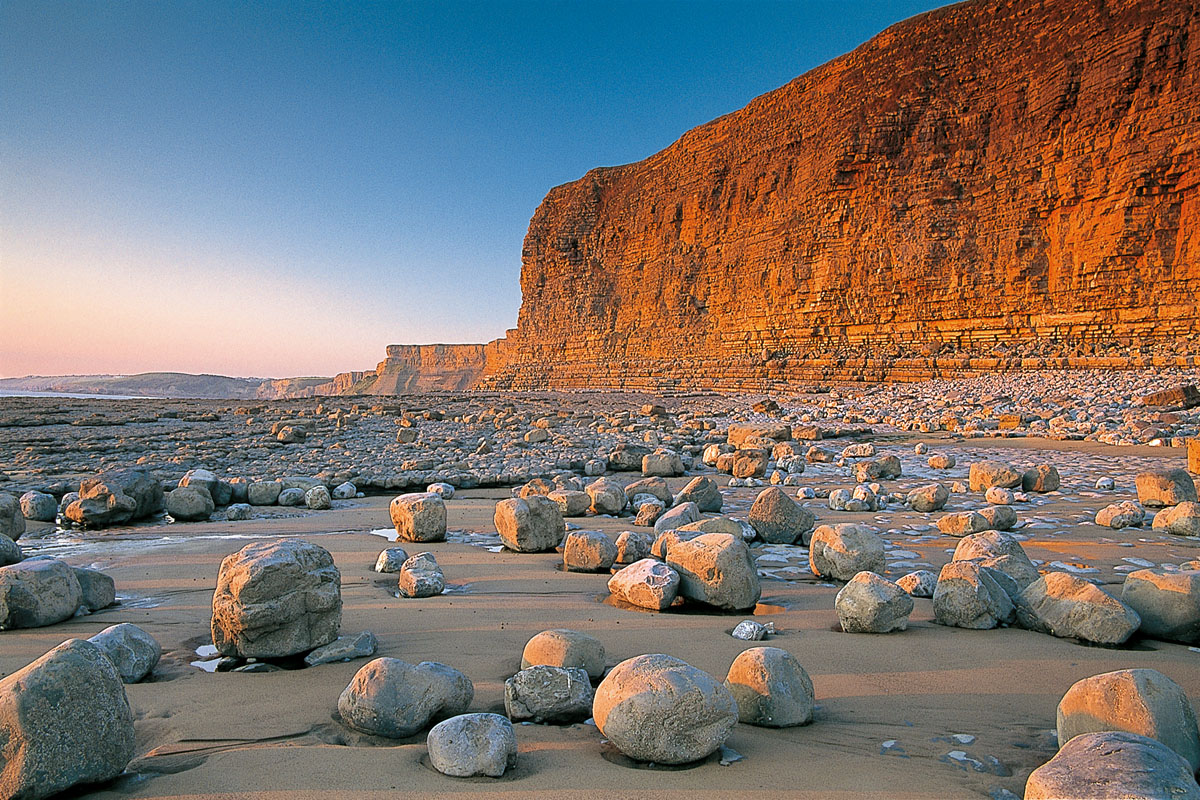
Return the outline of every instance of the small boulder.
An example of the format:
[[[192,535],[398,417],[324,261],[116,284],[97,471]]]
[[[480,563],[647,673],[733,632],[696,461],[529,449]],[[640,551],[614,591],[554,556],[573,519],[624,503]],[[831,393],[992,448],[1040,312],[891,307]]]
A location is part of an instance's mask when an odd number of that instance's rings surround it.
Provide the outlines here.
[[[844,632],[851,633],[886,633],[906,630],[908,618],[914,607],[913,599],[903,588],[873,572],[863,571],[855,575],[835,596],[835,609]]]
[[[165,494],[165,504],[167,513],[177,521],[207,521],[215,510],[215,504],[208,491],[201,486],[182,486]]]
[[[1017,514],[1015,509],[1008,505],[991,505],[976,512],[985,519],[989,530],[1009,531],[1017,524]]]
[[[381,551],[377,559],[374,570],[380,573],[395,573],[399,572],[402,566],[409,556],[403,548],[399,547],[392,547]]]
[[[1014,488],[1020,486],[1022,482],[1023,474],[1004,463],[992,461],[985,461],[972,463],[969,470],[969,486],[971,492],[984,492],[988,487],[997,486],[1004,488]]]
[[[54,559],[35,559],[0,568],[0,629],[27,628],[48,626],[71,618],[82,605],[82,591],[74,571],[64,562]]]
[[[648,533],[637,531],[623,531],[618,536],[615,543],[617,553],[615,563],[630,564],[650,556],[653,539]]]
[[[1024,492],[1046,493],[1058,490],[1061,484],[1061,478],[1057,469],[1051,465],[1043,464],[1026,471],[1022,475],[1021,487]]]
[[[666,552],[666,564],[677,572],[680,580],[679,594],[688,599],[725,609],[742,609],[755,607],[761,593],[755,562],[750,550],[740,537],[718,533],[709,533],[669,545]]]
[[[896,584],[914,598],[932,598],[936,588],[938,575],[928,570],[917,570],[903,576],[897,580]]]
[[[1095,523],[1100,526],[1116,529],[1120,529],[1128,527],[1138,527],[1144,522],[1145,512],[1141,506],[1132,501],[1121,501],[1123,502],[1108,505],[1098,511],[1095,518]]]
[[[625,567],[614,574],[608,581],[608,590],[618,600],[643,608],[659,611],[669,608],[679,593],[680,577],[676,571],[666,564],[653,558],[644,558]]]
[[[521,668],[525,670],[533,666],[542,665],[565,668],[581,668],[592,678],[598,678],[603,674],[606,658],[603,644],[593,637],[583,633],[566,629],[554,629],[538,633],[527,642],[522,653]]]
[[[1106,731],[1124,731],[1141,735],[1158,741],[1175,751],[1188,762],[1193,772],[1200,769],[1200,735],[1192,706],[1186,694],[1180,686],[1162,673],[1152,669],[1122,669],[1085,678],[1072,685],[1057,706],[1057,728],[1059,743],[1065,744],[1078,735]]]
[[[927,463],[930,468],[942,470],[950,469],[956,466],[956,459],[953,455],[940,453],[932,455],[927,459]]]
[[[283,489],[282,482],[275,480],[269,481],[253,481],[247,485],[247,503],[253,506],[267,506],[276,504]]]
[[[623,512],[628,504],[628,498],[622,485],[613,479],[607,478],[600,478],[586,486],[585,490],[591,499],[591,510],[596,514],[618,515]]]
[[[1164,531],[1174,535],[1200,537],[1200,503],[1186,501],[1172,507],[1163,509],[1155,515],[1152,526],[1156,530]]]
[[[328,663],[343,662],[355,659],[369,657],[376,652],[378,644],[377,639],[371,631],[363,631],[354,636],[341,636],[331,643],[317,648],[308,653],[304,659],[305,665],[310,667]]]
[[[699,508],[695,503],[688,501],[679,504],[661,514],[654,524],[654,530],[657,535],[666,531],[677,529],[687,524],[701,520]]]
[[[342,500],[353,499],[357,496],[358,490],[354,483],[348,482],[344,482],[336,486],[332,491],[332,499]]]
[[[225,510],[226,519],[230,521],[237,521],[249,519],[252,512],[251,506],[246,503],[232,503]]]
[[[1181,469],[1147,471],[1136,476],[1136,485],[1139,502],[1146,507],[1164,507],[1177,505],[1183,502],[1197,502],[1197,488],[1186,470]]]
[[[139,627],[130,623],[122,623],[108,627],[87,640],[97,646],[114,666],[123,682],[129,684],[139,682],[151,673],[161,657],[161,646],[154,637]]]
[[[940,572],[933,597],[935,621],[943,625],[973,629],[989,629],[1012,621],[1014,613],[1013,603],[1006,592],[987,569],[972,561],[952,561],[944,566]]]
[[[78,498],[68,506],[65,512],[66,518],[82,527],[102,527],[121,524],[146,517],[163,509],[164,495],[160,481],[143,469],[130,469],[107,473],[82,481]]]
[[[1123,585],[1121,598],[1124,603],[1136,611],[1141,620],[1140,630],[1147,636],[1168,641],[1176,641],[1192,645],[1200,645],[1200,571],[1188,570],[1169,572],[1152,569],[1144,569],[1127,574]]]
[[[332,507],[331,496],[328,488],[324,485],[320,485],[307,490],[304,495],[304,502],[306,507],[312,510],[328,510]]]
[[[280,491],[277,502],[279,506],[292,507],[296,507],[304,504],[305,494],[305,490],[298,487],[285,487]]]
[[[424,662],[414,665],[395,658],[381,657],[373,660],[360,668],[339,698],[338,711],[343,722],[355,729],[370,734],[392,738],[404,738],[416,734],[437,717],[459,714],[468,708],[474,696],[474,689],[470,680],[459,671],[438,662]]]
[[[949,498],[949,490],[941,484],[932,484],[914,489],[907,494],[906,501],[914,510],[923,513],[927,513],[940,510],[945,506]]]
[[[815,522],[814,514],[790,498],[779,487],[773,486],[766,489],[758,495],[750,510],[748,518],[750,524],[763,541],[775,544],[791,544],[802,538],[804,534],[812,530]]]
[[[22,504],[18,498],[4,492],[0,492],[0,535],[15,541],[23,535],[26,529],[26,518],[22,511]]]
[[[597,531],[578,531],[567,534],[563,544],[563,557],[565,570],[575,572],[598,572],[607,571],[611,568],[617,557],[617,546],[604,533]]]
[[[776,647],[754,647],[741,652],[732,664],[724,683],[736,702],[739,722],[762,727],[787,727],[807,724],[812,721],[814,706],[813,685],[808,674],[791,653]]]
[[[22,548],[7,536],[0,535],[0,567],[16,564],[24,559]]]
[[[700,512],[720,512],[723,505],[723,497],[717,484],[713,479],[705,476],[701,476],[692,479],[674,498],[674,503],[680,505],[691,502],[695,504]]]
[[[35,491],[30,491],[22,494],[19,500],[21,512],[25,519],[33,521],[46,522],[52,522],[56,519],[58,504],[53,495]],[[0,534],[3,534],[4,522],[0,520]]]
[[[979,512],[973,511],[964,511],[945,515],[936,522],[939,531],[947,535],[958,537],[989,530],[991,525],[988,519]]]
[[[888,455],[855,464],[853,473],[859,484],[879,480],[889,480],[899,478],[902,473],[901,463],[895,455]]]
[[[1141,621],[1136,611],[1091,582],[1065,572],[1051,572],[1030,583],[1020,594],[1016,601],[1018,620],[1023,627],[1065,638],[1074,638],[1101,644],[1122,644],[1139,628]]]
[[[90,611],[96,611],[113,605],[116,601],[115,582],[109,575],[94,569],[78,567],[71,567],[80,586],[81,592],[81,604]]]
[[[731,472],[734,478],[743,478],[759,477],[764,476],[769,459],[767,451],[757,448],[740,449],[733,454]]]
[[[581,517],[586,515],[591,506],[591,498],[585,491],[558,489],[548,493],[546,497],[558,504],[562,517]]]
[[[815,576],[849,582],[859,572],[867,571],[881,573],[886,569],[884,541],[868,527],[851,523],[821,525],[814,531],[809,547],[810,568]]]
[[[668,451],[661,451],[648,454],[642,458],[642,472],[643,476],[669,477],[684,475],[684,468],[681,458],[677,453]]]
[[[459,715],[440,722],[431,729],[427,738],[427,748],[431,765],[441,773],[454,777],[486,776],[496,778],[503,776],[504,772],[517,765],[518,749],[512,723],[503,716],[489,713],[473,713]]]
[[[436,542],[445,540],[446,532],[446,509],[444,500],[440,494],[429,492],[403,494],[393,499],[389,507],[390,519],[399,537],[407,541],[416,542]]]
[[[710,675],[676,658],[662,654],[647,654],[626,660],[615,666],[597,689],[593,706],[593,717],[599,731],[627,756],[636,760],[667,764],[683,764],[704,758],[724,744],[738,720],[738,706],[729,690]]]
[[[961,539],[953,554],[952,561],[975,561],[981,565],[1005,574],[1015,582],[1018,590],[1023,589],[1039,577],[1039,573],[1017,540],[1009,534],[995,530],[968,535]]]
[[[507,715],[513,721],[531,720],[537,723],[569,723],[585,720],[590,717],[594,694],[588,674],[584,669],[576,667],[567,668],[548,665],[535,665],[520,671],[506,681],[504,702]]]
[[[1171,749],[1153,739],[1124,731],[1105,731],[1077,736],[1064,744],[1051,760],[1034,770],[1027,779],[1024,795],[1025,800],[1129,800],[1133,798],[1183,800],[1200,800],[1200,791],[1189,764]]]
[[[565,534],[565,525],[558,504],[548,498],[540,496],[532,496],[524,498],[510,498],[497,503],[493,520],[505,547],[516,552],[541,552],[554,549],[561,543]]]
[[[398,589],[401,596],[408,598],[424,598],[441,595],[445,588],[444,576],[432,553],[424,552],[410,557],[401,566],[398,577]]]

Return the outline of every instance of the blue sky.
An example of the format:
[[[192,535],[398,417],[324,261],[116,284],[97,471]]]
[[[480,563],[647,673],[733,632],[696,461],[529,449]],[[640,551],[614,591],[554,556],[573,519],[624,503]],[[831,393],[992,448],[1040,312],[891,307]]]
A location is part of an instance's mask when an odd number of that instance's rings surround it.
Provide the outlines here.
[[[728,112],[865,41],[890,24],[939,4],[915,2],[443,2],[391,3],[59,2],[0,1],[0,375],[171,370],[269,376],[324,374],[373,366],[389,342],[486,342],[516,323],[521,244],[529,219],[548,189],[598,166],[637,161],[669,145],[688,129]]]

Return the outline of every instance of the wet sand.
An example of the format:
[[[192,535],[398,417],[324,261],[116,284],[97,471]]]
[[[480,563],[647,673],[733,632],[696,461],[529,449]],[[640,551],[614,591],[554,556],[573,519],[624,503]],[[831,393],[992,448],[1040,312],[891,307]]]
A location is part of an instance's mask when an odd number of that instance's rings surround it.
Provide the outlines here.
[[[210,603],[220,560],[257,536],[300,536],[331,550],[343,577],[343,635],[371,629],[379,638],[379,655],[444,662],[466,673],[476,685],[472,711],[503,712],[503,681],[517,670],[524,642],[542,629],[564,627],[587,632],[604,642],[609,666],[641,653],[664,651],[722,678],[736,654],[756,644],[732,639],[728,632],[746,614],[648,613],[605,604],[607,576],[562,572],[559,555],[492,552],[490,538],[404,547],[434,552],[451,589],[442,596],[420,600],[395,598],[394,578],[372,572],[375,556],[388,542],[370,531],[388,528],[386,495],[336,503],[333,511],[262,510],[250,521],[136,526],[69,540],[21,540],[29,555],[54,551],[74,565],[97,565],[115,578],[122,604],[54,627],[0,633],[0,674],[10,674],[69,637],[87,637],[116,622],[135,622],[161,641],[165,655],[150,681],[126,687],[136,716],[137,756],[122,779],[75,795],[106,798],[243,796],[299,798],[337,796],[624,797],[980,797],[1002,788],[1021,796],[1028,773],[1054,755],[1055,704],[1074,680],[1129,666],[1158,669],[1200,698],[1200,654],[1183,645],[1138,639],[1121,649],[1094,647],[1018,629],[971,631],[934,625],[931,600],[918,598],[907,632],[859,636],[836,631],[835,587],[814,578],[784,549],[754,545],[764,578],[757,619],[773,622],[780,633],[763,643],[792,651],[812,677],[818,706],[813,724],[786,730],[738,725],[726,745],[745,759],[722,767],[716,755],[689,769],[646,769],[614,754],[593,725],[516,725],[520,765],[501,779],[453,779],[425,765],[424,734],[400,742],[357,734],[336,720],[336,698],[365,660],[264,674],[209,673],[192,665],[209,636]],[[958,441],[936,434],[876,436],[881,452],[901,455],[906,475],[886,488],[900,491],[938,479],[965,481],[969,461],[987,456],[1020,465],[1053,462],[1063,474],[1063,491],[1016,506],[1031,559],[1069,564],[1118,594],[1128,558],[1169,565],[1200,557],[1200,542],[1143,529],[1106,530],[1086,522],[1100,506],[1134,497],[1132,476],[1145,465],[1181,466],[1179,450],[1023,439]],[[817,500],[807,502],[822,522],[852,521],[873,525],[890,541],[889,576],[894,579],[923,563],[936,572],[958,541],[928,529],[937,517],[898,509],[865,513],[832,512]],[[463,490],[448,502],[450,538],[493,533],[491,511],[505,489]],[[934,474],[911,449],[918,439],[958,455],[958,467]],[[810,465],[804,485],[829,488],[854,484],[832,465]],[[726,489],[726,514],[743,517],[760,488]],[[569,519],[571,525],[613,533],[632,528],[632,519]],[[945,511],[981,507],[980,495],[955,494]],[[1117,479],[1116,492],[1091,490],[1101,474]]]

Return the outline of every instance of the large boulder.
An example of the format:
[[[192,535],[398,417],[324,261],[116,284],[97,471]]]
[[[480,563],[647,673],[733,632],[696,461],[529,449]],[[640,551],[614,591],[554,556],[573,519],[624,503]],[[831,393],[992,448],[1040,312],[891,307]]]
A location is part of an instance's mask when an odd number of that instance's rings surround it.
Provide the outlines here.
[[[432,492],[403,494],[393,499],[389,507],[390,519],[399,537],[407,541],[418,542],[431,542],[444,541],[446,534],[446,509],[444,500],[441,494]]]
[[[22,561],[24,556],[21,547],[15,542],[7,536],[0,535],[0,567],[11,565]]]
[[[644,455],[642,462],[642,472],[644,476],[672,477],[684,474],[684,467],[681,457],[677,453],[669,451],[660,451]]]
[[[593,717],[599,731],[627,756],[636,760],[666,764],[680,764],[702,759],[724,744],[738,720],[738,706],[729,690],[710,675],[676,658],[662,654],[647,654],[628,659],[615,666],[597,689],[593,706]]]
[[[539,665],[545,665],[564,668],[583,668],[591,678],[599,678],[603,673],[606,659],[604,645],[593,637],[580,632],[567,629],[553,629],[538,633],[527,642],[522,653],[521,666],[522,670]]]
[[[654,524],[654,530],[657,535],[669,530],[675,530],[701,519],[699,508],[695,503],[688,501],[677,504],[672,508],[667,510],[658,517]]]
[[[493,521],[505,547],[516,552],[541,552],[554,549],[562,542],[565,532],[565,525],[558,504],[548,498],[540,496],[532,496],[524,498],[511,498],[497,502]]]
[[[339,698],[338,711],[342,721],[351,727],[366,733],[391,738],[404,738],[418,733],[436,718],[460,714],[468,708],[474,696],[474,688],[470,680],[459,671],[438,662],[424,662],[414,665],[395,658],[380,657],[360,668]]]
[[[24,800],[40,800],[77,785],[107,781],[122,773],[134,754],[135,742],[133,716],[119,674],[100,648],[86,640],[70,639],[0,682],[0,797]]]
[[[914,607],[914,600],[903,588],[873,572],[865,571],[857,574],[837,593],[835,600],[835,608],[843,631],[850,633],[886,633],[906,630],[908,618]]]
[[[198,486],[182,486],[165,494],[165,505],[167,514],[177,521],[207,521],[215,510],[215,503],[206,488]]]
[[[1022,476],[1021,486],[1023,491],[1028,492],[1045,493],[1059,490],[1061,483],[1061,477],[1056,467],[1046,464],[1042,464],[1025,471]]]
[[[66,563],[55,559],[34,559],[0,568],[0,629],[43,627],[70,619],[82,605],[82,591],[76,574]]]
[[[700,512],[720,512],[723,504],[723,497],[717,484],[713,479],[705,476],[701,476],[692,479],[674,498],[675,504],[695,503]]]
[[[1079,735],[1067,742],[1051,760],[1034,770],[1027,779],[1024,800],[1168,800],[1200,800],[1200,791],[1189,764],[1175,752],[1154,739],[1123,731],[1106,731]]]
[[[633,498],[645,494],[651,495],[661,502],[664,507],[672,505],[673,497],[665,479],[661,477],[647,477],[627,485],[624,490],[628,498]]]
[[[1184,501],[1172,507],[1163,509],[1155,515],[1152,525],[1153,529],[1166,532],[1174,535],[1200,537],[1200,503],[1189,501]]]
[[[617,548],[614,542],[604,533],[597,531],[576,531],[568,534],[564,540],[563,555],[564,567],[567,571],[580,572],[606,572],[611,568],[617,557]]]
[[[58,504],[53,495],[35,491],[30,491],[22,494],[19,501],[22,515],[28,520],[43,522],[52,522],[56,519]],[[0,519],[0,534],[2,534],[6,522]],[[4,513],[0,511],[0,518]]]
[[[791,653],[776,647],[754,647],[741,652],[733,662],[724,683],[737,704],[739,721],[745,724],[767,727],[787,727],[807,724],[812,721],[814,706],[813,685],[808,674]]]
[[[78,499],[68,506],[65,513],[67,519],[83,527],[101,527],[121,524],[143,518],[162,510],[164,505],[164,495],[160,481],[144,469],[129,469],[99,475],[82,481]]]
[[[1009,595],[995,579],[991,571],[973,561],[952,561],[944,566],[940,572],[933,596],[935,621],[943,625],[973,629],[988,629],[1012,622],[1015,608]]]
[[[1075,638],[1090,642],[1110,645],[1123,643],[1139,628],[1141,621],[1136,611],[1091,582],[1065,572],[1050,572],[1029,584],[1016,599],[1016,609],[1018,620],[1023,627],[1065,638]]]
[[[1152,569],[1134,571],[1126,576],[1121,593],[1121,600],[1136,612],[1141,620],[1141,631],[1149,637],[1195,645],[1200,644],[1200,571],[1192,570],[1169,572]]]
[[[643,608],[660,611],[670,607],[679,593],[680,581],[679,573],[666,564],[653,558],[644,558],[618,570],[609,580],[607,586],[612,596],[621,601]]]
[[[1086,678],[1074,683],[1063,697],[1057,708],[1057,729],[1060,745],[1081,734],[1105,731],[1126,731],[1154,739],[1171,748],[1188,762],[1193,772],[1200,769],[1200,734],[1193,708],[1186,694],[1180,686],[1162,673],[1152,669],[1123,669]]]
[[[969,471],[969,487],[972,492],[984,492],[989,488],[995,486],[1003,488],[1015,488],[1021,485],[1023,474],[1004,463],[992,461],[984,461],[971,464]]]
[[[506,714],[513,721],[531,720],[537,723],[566,723],[582,721],[590,717],[594,693],[588,674],[584,669],[576,667],[567,668],[547,665],[536,665],[521,670],[505,682],[505,703]]]
[[[341,616],[340,574],[329,552],[320,546],[298,539],[252,543],[224,559],[220,568],[214,595],[211,628],[214,645],[221,654],[246,658],[275,658],[303,653],[337,639]]]
[[[618,482],[609,478],[600,478],[586,486],[585,490],[591,499],[591,510],[597,514],[617,515],[624,511],[628,503],[628,497],[623,486]]]
[[[865,571],[882,573],[886,567],[884,542],[882,538],[867,526],[850,523],[833,524],[816,527],[809,544],[809,554],[810,568],[815,576],[849,582],[857,573]]]
[[[1198,499],[1195,485],[1187,471],[1183,469],[1146,471],[1135,477],[1139,503],[1147,507],[1166,507],[1189,501],[1194,502]]]
[[[913,510],[923,513],[927,513],[940,510],[945,506],[949,498],[949,491],[943,484],[931,484],[911,490],[906,496],[906,500]]]
[[[87,640],[97,646],[112,663],[124,683],[137,683],[151,673],[161,657],[161,646],[154,637],[139,627],[130,623],[122,623],[108,627]]]
[[[1017,540],[1009,534],[996,530],[991,530],[965,536],[959,542],[952,557],[952,561],[975,561],[981,565],[1002,572],[1013,580],[1019,589],[1023,589],[1039,577],[1039,573]]]
[[[586,515],[591,505],[591,498],[586,492],[578,490],[558,489],[548,493],[546,497],[559,505],[561,516],[566,517],[581,517]]]
[[[22,511],[22,506],[17,497],[0,491],[0,535],[15,541],[23,535],[26,529],[26,518]]]
[[[779,487],[773,486],[761,492],[753,503],[748,516],[749,522],[760,538],[769,543],[780,544],[792,544],[813,529],[815,518],[814,514],[790,498]]]
[[[89,611],[96,611],[113,605],[116,601],[115,582],[111,576],[94,569],[79,567],[71,567],[80,586],[81,592],[81,603]]]
[[[669,545],[666,552],[666,563],[680,575],[679,594],[688,599],[725,609],[746,609],[755,606],[761,593],[755,562],[750,550],[740,537],[718,533],[709,533]]]
[[[455,716],[439,723],[430,730],[426,741],[430,764],[439,772],[454,777],[484,776],[498,778],[517,764],[518,748],[512,723],[503,716],[489,713],[474,713]]]

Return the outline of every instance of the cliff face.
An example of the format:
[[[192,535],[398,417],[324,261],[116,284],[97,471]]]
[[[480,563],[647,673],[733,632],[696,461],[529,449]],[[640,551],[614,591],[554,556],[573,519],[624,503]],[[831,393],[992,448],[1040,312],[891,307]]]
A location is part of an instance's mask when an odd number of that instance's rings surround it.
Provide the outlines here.
[[[485,345],[471,344],[388,345],[386,358],[372,372],[342,373],[334,378],[328,394],[392,395],[442,390],[458,391],[474,387],[488,368],[497,372],[505,366],[506,340],[500,339]]]
[[[504,356],[476,373],[466,366],[449,370],[445,383],[520,388],[585,386],[758,388],[805,377],[900,377],[1011,363],[1013,358],[1073,359],[1126,361],[1148,348],[1196,352],[1200,271],[1200,13],[1195,3],[1164,0],[1059,0],[1048,2],[982,0],[949,7],[900,23],[859,48],[688,134],[642,163],[596,170],[549,193],[531,220],[523,251],[522,302],[517,330],[504,343]]]

